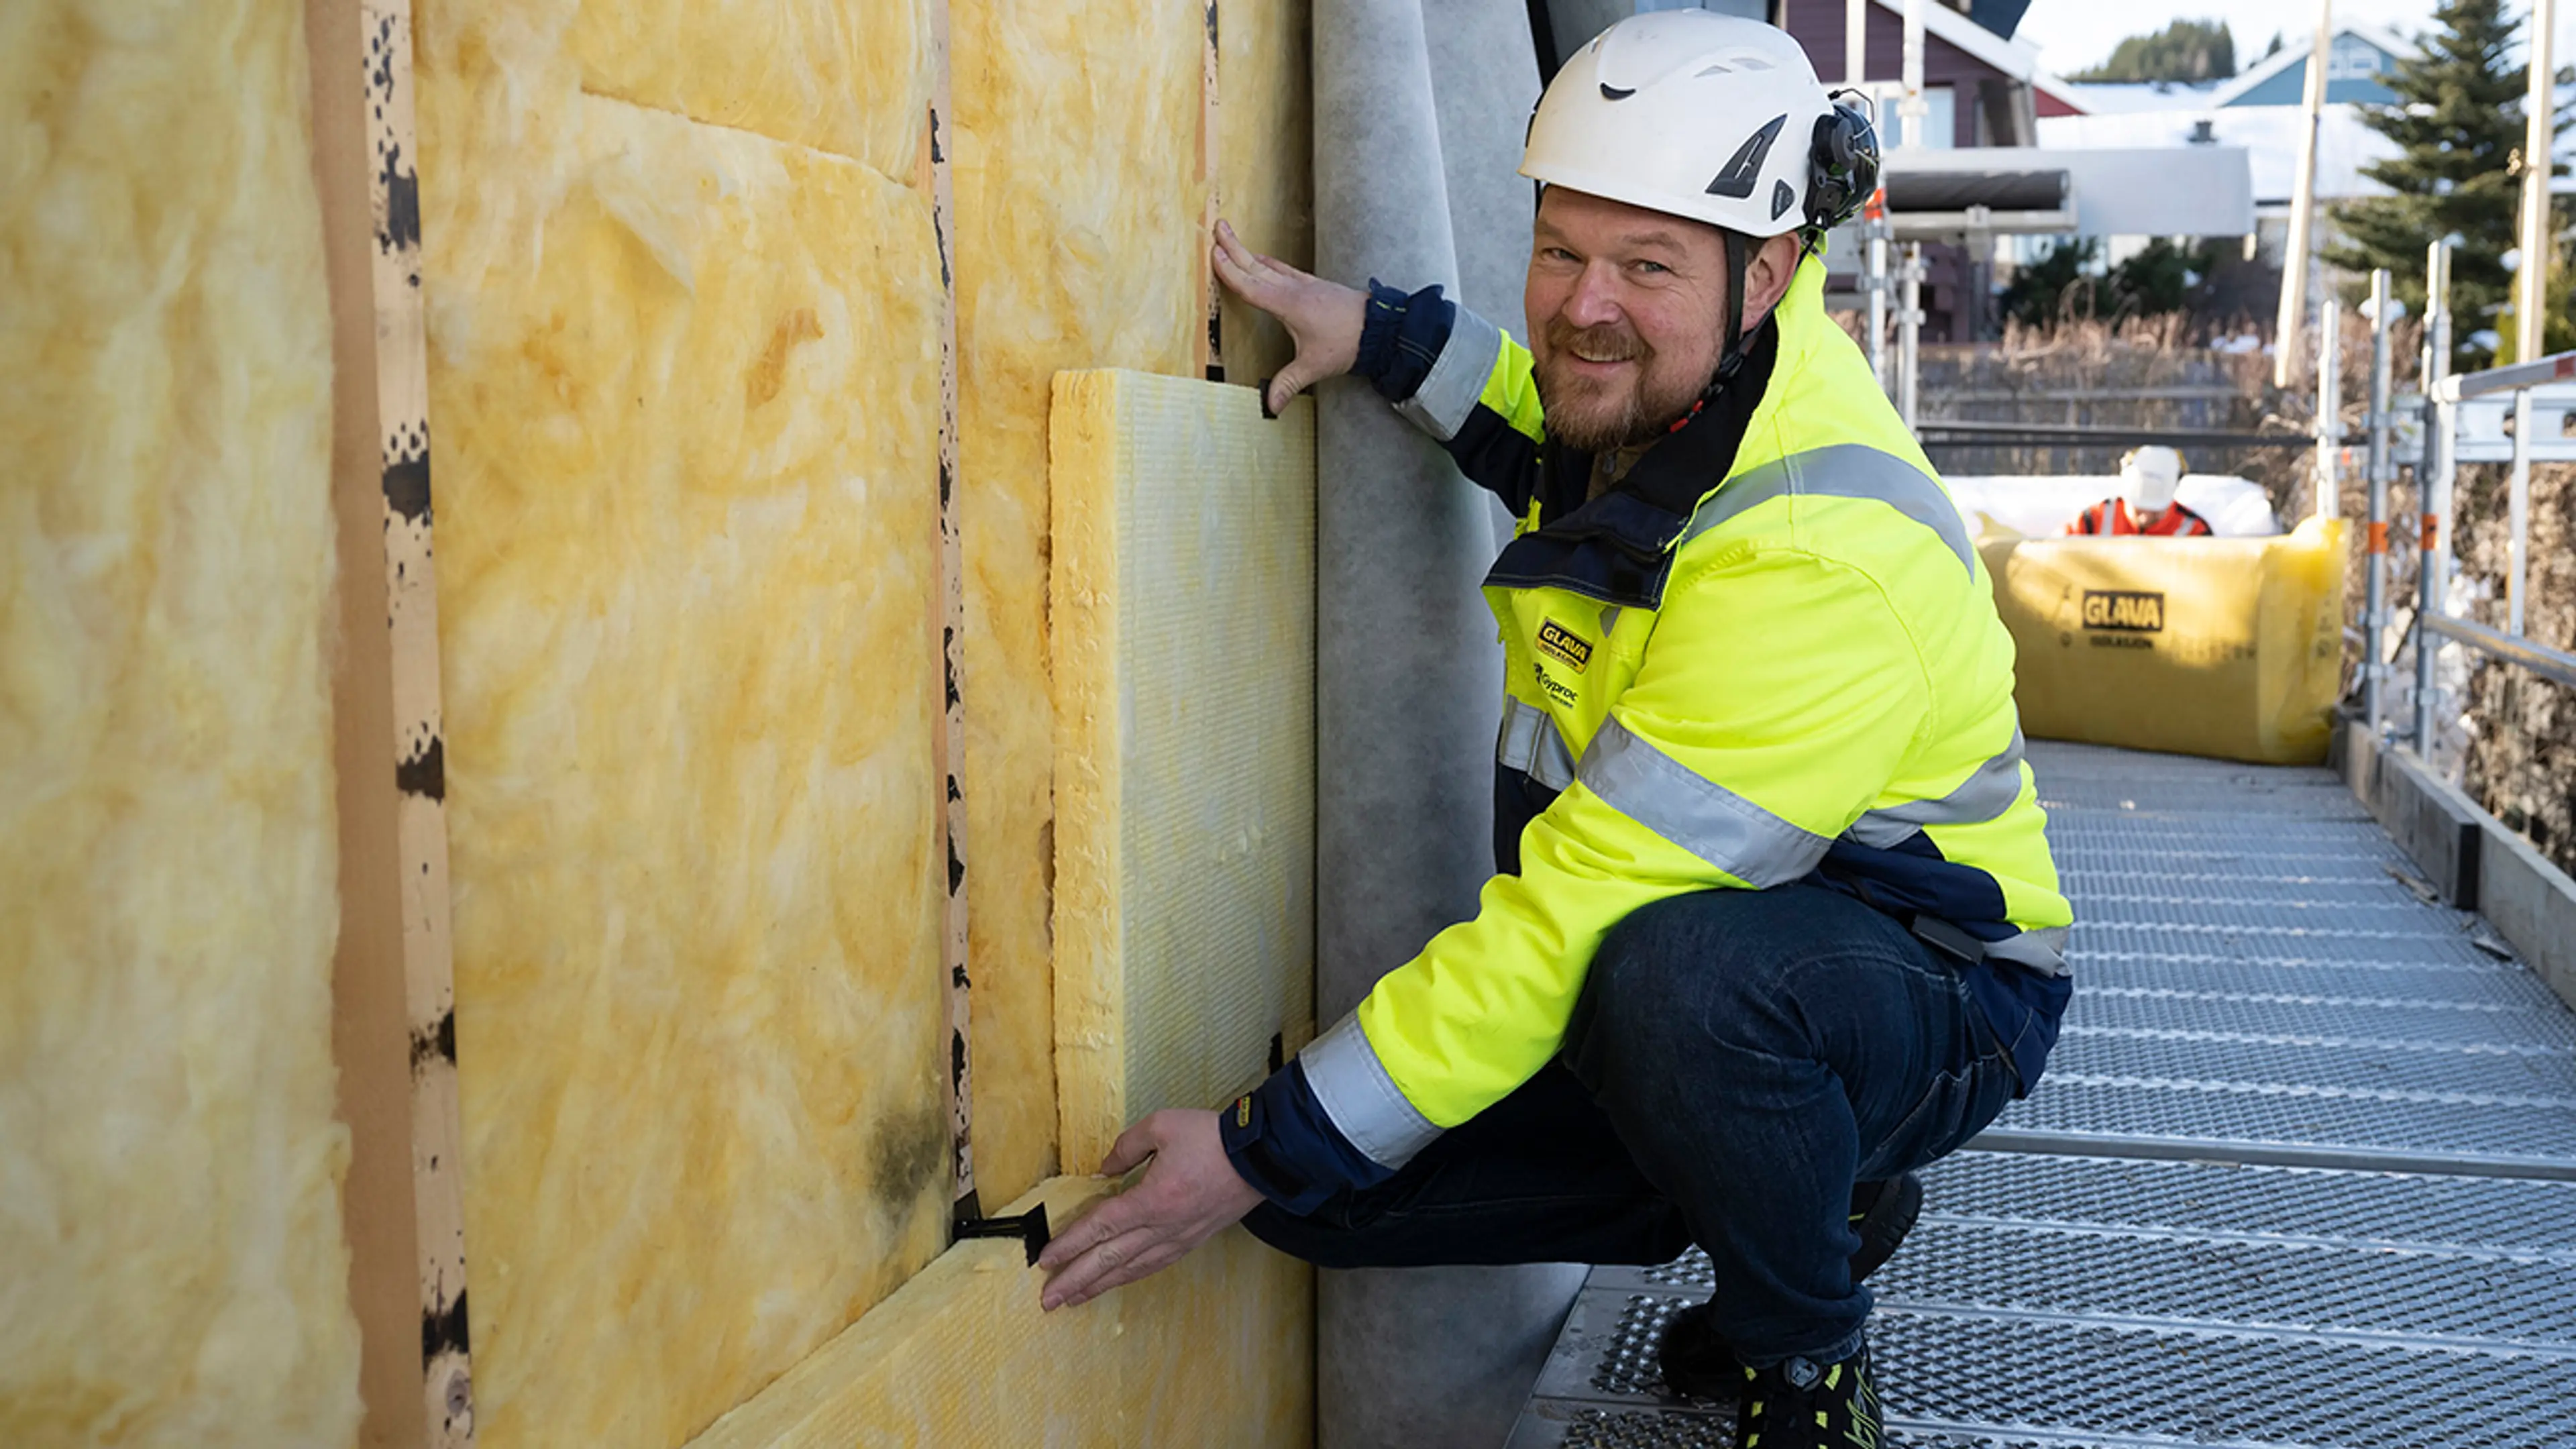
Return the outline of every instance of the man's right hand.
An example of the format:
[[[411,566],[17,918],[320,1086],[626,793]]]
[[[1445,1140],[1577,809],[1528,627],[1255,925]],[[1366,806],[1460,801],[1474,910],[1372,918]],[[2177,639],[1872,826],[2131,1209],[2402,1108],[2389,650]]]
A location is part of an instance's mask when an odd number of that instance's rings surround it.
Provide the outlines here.
[[[1274,415],[1301,391],[1316,382],[1345,373],[1356,363],[1368,302],[1365,293],[1312,275],[1277,259],[1248,250],[1226,222],[1217,223],[1213,265],[1223,284],[1241,300],[1277,318],[1287,329],[1297,349],[1291,363],[1269,382],[1264,407]]]

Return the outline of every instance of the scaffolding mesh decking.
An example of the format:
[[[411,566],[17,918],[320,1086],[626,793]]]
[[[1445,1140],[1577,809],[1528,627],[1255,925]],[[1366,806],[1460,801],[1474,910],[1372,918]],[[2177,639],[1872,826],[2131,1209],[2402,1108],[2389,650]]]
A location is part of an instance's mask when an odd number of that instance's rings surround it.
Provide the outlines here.
[[[2215,1445],[2233,1449],[2543,1449],[2569,1439],[2556,1406],[2576,1395],[2576,1020],[2475,914],[2441,905],[2363,808],[2329,773],[2034,743],[2031,754],[2077,919],[2078,993],[2046,1081],[1969,1149],[1928,1169],[1922,1224],[1877,1278],[1873,1344],[1895,1442],[1939,1449],[2136,1449]],[[1670,1314],[1706,1291],[1706,1262],[1695,1254],[1661,1268],[1595,1270],[1511,1440],[1511,1449],[1731,1446],[1731,1407],[1671,1399],[1656,1372],[1654,1346]]]

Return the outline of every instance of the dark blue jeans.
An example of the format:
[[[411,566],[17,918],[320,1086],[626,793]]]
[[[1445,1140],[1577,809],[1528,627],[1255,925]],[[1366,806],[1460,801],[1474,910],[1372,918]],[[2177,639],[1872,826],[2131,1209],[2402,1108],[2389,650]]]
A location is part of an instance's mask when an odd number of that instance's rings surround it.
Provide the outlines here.
[[[1558,1060],[1497,1105],[1439,1139],[1383,1185],[1343,1194],[1303,1219],[1263,1204],[1245,1224],[1273,1247],[1327,1268],[1572,1261],[1645,1265],[1668,1261],[1694,1242],[1707,1249],[1715,1272],[1714,1325],[1743,1360],[1759,1368],[1791,1356],[1840,1359],[1856,1349],[1873,1300],[1847,1269],[1857,1241],[1846,1220],[1853,1183],[1888,1178],[1949,1153],[1986,1125],[2012,1096],[2013,1076],[1953,967],[1886,915],[1828,890],[1794,885],[1767,891],[1709,891],[1643,907],[1611,932],[1597,953]]]

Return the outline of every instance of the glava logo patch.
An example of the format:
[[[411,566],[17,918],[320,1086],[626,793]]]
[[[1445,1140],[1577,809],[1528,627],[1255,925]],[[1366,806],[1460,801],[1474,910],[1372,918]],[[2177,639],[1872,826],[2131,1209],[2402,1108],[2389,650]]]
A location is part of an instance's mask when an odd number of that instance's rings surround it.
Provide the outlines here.
[[[2104,591],[2086,590],[2082,603],[2082,617],[2085,628],[2160,634],[2165,626],[2165,594],[2158,592]]]
[[[1537,639],[1538,650],[1567,665],[1580,675],[1587,666],[1594,646],[1551,619],[1544,620]]]

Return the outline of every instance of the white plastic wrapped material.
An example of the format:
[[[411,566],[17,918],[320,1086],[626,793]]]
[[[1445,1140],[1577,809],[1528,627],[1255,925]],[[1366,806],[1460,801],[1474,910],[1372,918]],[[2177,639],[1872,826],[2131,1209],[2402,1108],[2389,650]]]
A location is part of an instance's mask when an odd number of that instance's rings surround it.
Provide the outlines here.
[[[1972,531],[1981,529],[1980,515],[2010,531],[2033,537],[2060,536],[2083,509],[2107,498],[2123,495],[2124,479],[2115,475],[2032,476],[1944,476],[1943,480]],[[2219,537],[2269,537],[2283,532],[2262,487],[2242,477],[2194,473],[2182,477],[2175,499],[2203,518]]]

